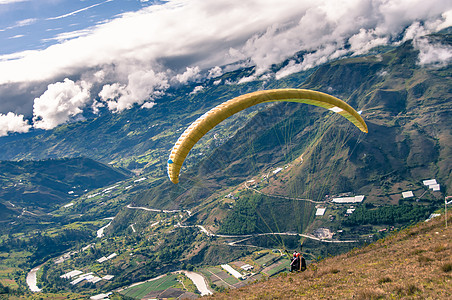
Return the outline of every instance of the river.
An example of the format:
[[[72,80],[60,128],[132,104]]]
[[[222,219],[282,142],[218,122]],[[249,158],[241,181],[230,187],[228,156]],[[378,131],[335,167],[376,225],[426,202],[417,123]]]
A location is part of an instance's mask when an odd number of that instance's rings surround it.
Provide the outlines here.
[[[203,276],[197,273],[189,271],[180,271],[183,273],[191,280],[193,281],[193,282],[196,286],[198,290],[201,294],[201,296],[209,295],[213,294],[212,291],[210,291],[205,280]]]
[[[37,285],[37,273],[40,268],[43,265],[41,265],[32,269],[27,275],[26,282],[32,292],[40,292],[41,290]]]

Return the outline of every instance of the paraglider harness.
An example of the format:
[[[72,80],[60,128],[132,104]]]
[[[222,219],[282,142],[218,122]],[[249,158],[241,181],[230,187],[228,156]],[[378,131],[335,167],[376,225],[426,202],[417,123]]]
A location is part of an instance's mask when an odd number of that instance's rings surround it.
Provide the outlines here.
[[[291,259],[290,268],[290,272],[296,271],[297,272],[302,272],[306,270],[306,261],[302,254],[301,255],[302,249],[300,246],[300,252],[295,251]],[[290,257],[289,251],[285,250],[289,257]]]

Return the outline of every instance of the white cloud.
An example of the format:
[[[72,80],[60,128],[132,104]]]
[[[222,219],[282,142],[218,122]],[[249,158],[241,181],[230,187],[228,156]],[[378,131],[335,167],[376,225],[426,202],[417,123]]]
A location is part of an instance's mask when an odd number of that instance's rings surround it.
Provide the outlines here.
[[[142,105],[157,94],[164,92],[172,84],[182,84],[200,79],[201,73],[213,78],[240,66],[256,66],[256,72],[247,79],[258,78],[269,71],[270,66],[280,63],[300,51],[306,53],[299,62],[293,61],[276,74],[277,78],[318,65],[346,54],[363,54],[374,46],[401,41],[401,36],[406,39],[420,36],[452,25],[452,2],[441,0],[320,0],[316,1],[300,0],[250,0],[238,2],[227,0],[206,1],[202,0],[170,0],[159,5],[152,5],[135,12],[129,12],[91,28],[56,36],[60,43],[43,50],[27,51],[0,56],[0,97],[9,97],[4,91],[10,91],[13,84],[31,86],[43,83],[47,85],[66,77],[79,76],[89,83],[102,88],[96,91],[85,91],[97,94],[102,89],[99,102],[92,103],[94,108],[104,105],[113,111],[120,112],[131,107],[135,104]],[[25,99],[26,93],[21,107],[32,106],[32,99]],[[12,101],[0,101],[0,111],[5,109],[4,103]],[[73,109],[72,105],[61,104],[61,108]],[[60,121],[46,123],[48,127]],[[64,119],[73,115],[68,111]],[[96,71],[101,77],[92,76]],[[37,125],[44,126],[42,122]]]
[[[452,7],[450,1],[433,0],[429,1],[417,0],[406,1],[364,0],[328,0],[312,1],[286,0],[283,5],[278,0],[248,0],[239,5],[227,0],[210,1],[194,0],[173,0],[161,5],[149,6],[137,12],[127,13],[118,18],[92,28],[91,33],[51,46],[45,50],[29,52],[22,58],[0,62],[0,84],[38,80],[50,80],[56,76],[64,76],[71,72],[78,72],[95,67],[101,68],[105,65],[128,63],[132,60],[138,63],[145,63],[146,67],[158,61],[164,66],[176,69],[198,66],[202,69],[207,69],[233,62],[233,59],[248,59],[257,66],[257,74],[263,73],[271,64],[280,62],[298,51],[304,50],[310,52],[333,45],[337,50],[343,48],[346,42],[352,42],[354,47],[351,51],[362,52],[372,46],[372,41],[377,40],[379,44],[397,36],[413,23],[422,20],[427,33],[451,23],[452,16],[449,12]]]
[[[61,33],[51,38],[45,39],[41,41],[46,42],[55,40],[61,42],[67,41],[68,40],[85,36],[90,34],[92,30],[88,29],[81,29],[83,30],[78,30],[74,31]]]
[[[5,4],[7,4],[19,2],[26,2],[31,0],[0,0],[0,5]]]
[[[35,18],[30,18],[22,20],[21,20],[16,23],[15,27],[19,27],[28,26],[33,24],[36,23],[37,19]]]
[[[376,33],[374,29],[368,30],[361,28],[359,32],[349,38],[350,48],[354,55],[359,55],[367,52],[371,49],[375,47],[380,45],[384,45],[388,44],[389,40],[389,36],[379,37]]]
[[[427,38],[421,38],[413,41],[414,46],[419,50],[419,65],[427,65],[444,66],[452,62],[452,46],[448,45],[444,45],[439,43],[433,43],[429,42]]]
[[[250,58],[256,68],[256,73],[260,74],[266,71],[270,65],[283,60],[297,51],[303,50],[309,52],[303,56],[304,60],[300,66],[293,64],[280,73],[278,77],[289,75],[291,70],[296,71],[310,68],[346,54],[363,54],[375,46],[387,44],[398,38],[411,23],[423,20],[423,33],[427,34],[443,27],[450,22],[451,16],[443,11],[452,8],[452,2],[446,3],[438,1],[388,1],[324,1],[315,1],[316,4],[304,7],[305,11],[297,23],[288,21],[275,24],[267,28],[265,33],[256,35],[247,41],[246,45],[240,49],[234,48],[231,54],[238,59]],[[347,50],[346,44],[350,46]]]
[[[37,19],[35,18],[30,18],[22,20],[16,22],[14,25],[7,27],[4,29],[0,30],[1,31],[9,30],[12,29],[27,26],[31,25],[35,23],[36,23]]]
[[[252,75],[250,76],[244,77],[240,79],[238,79],[240,80],[236,83],[239,84],[245,83],[257,80],[257,76],[256,75]]]
[[[175,81],[176,80],[180,83],[185,84],[189,82],[190,81],[194,81],[200,78],[200,69],[197,65],[196,67],[187,67],[185,72],[181,74],[177,74],[175,77]]]
[[[66,78],[63,82],[59,82],[52,84],[50,84],[44,94],[34,100],[33,115],[34,127],[42,129],[51,129],[68,121],[82,112],[84,107],[88,104],[90,98],[89,85],[85,82],[76,83],[73,81]]]
[[[286,66],[278,71],[275,75],[276,79],[278,80],[289,75],[294,73],[299,72],[303,69],[303,66],[302,65],[297,63],[293,60],[291,60]]]
[[[104,85],[99,95],[101,101],[105,102],[110,110],[114,112],[120,112],[126,109],[130,109],[135,104],[142,104],[154,94],[158,94],[165,90],[169,87],[166,74],[162,73],[156,73],[152,70],[142,71],[144,70],[139,70],[130,74],[127,79],[127,83],[123,84],[118,83],[108,84]]]
[[[429,33],[428,32],[420,23],[421,22],[414,22],[413,24],[406,29],[405,34],[403,40],[404,41],[410,40],[414,39],[418,37],[424,36]]]
[[[143,109],[149,109],[153,108],[156,104],[155,102],[146,102],[140,107]]]
[[[223,71],[221,67],[217,66],[214,67],[209,70],[207,78],[209,79],[218,77],[222,75],[223,73]]]
[[[195,94],[203,90],[205,88],[202,86],[196,86],[190,94]]]
[[[442,16],[444,20],[445,21],[440,22],[437,27],[436,30],[441,30],[449,27],[452,26],[452,9],[443,13]]]
[[[18,35],[12,36],[7,39],[15,39],[24,37],[24,35],[20,34]]]
[[[31,127],[26,119],[25,121],[23,115],[17,115],[11,112],[10,112],[5,115],[0,113],[0,137],[5,136],[9,133],[17,132],[22,133],[28,132]]]
[[[101,3],[94,4],[90,6],[77,10],[74,11],[66,14],[55,17],[48,18],[47,20],[53,20],[65,18],[79,13],[90,9],[95,7],[106,3],[109,2],[114,1],[112,0],[107,0]]]

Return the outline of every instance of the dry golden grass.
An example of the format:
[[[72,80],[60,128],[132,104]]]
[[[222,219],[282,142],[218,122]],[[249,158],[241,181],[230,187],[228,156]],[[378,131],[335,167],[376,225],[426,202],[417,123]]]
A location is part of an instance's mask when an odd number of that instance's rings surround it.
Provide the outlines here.
[[[445,230],[444,223],[444,218],[437,218],[428,222],[423,222],[394,234],[362,249],[356,249],[340,256],[329,258],[315,264],[311,264],[304,273],[296,274],[287,274],[238,289],[212,295],[210,299],[452,299],[452,225]]]

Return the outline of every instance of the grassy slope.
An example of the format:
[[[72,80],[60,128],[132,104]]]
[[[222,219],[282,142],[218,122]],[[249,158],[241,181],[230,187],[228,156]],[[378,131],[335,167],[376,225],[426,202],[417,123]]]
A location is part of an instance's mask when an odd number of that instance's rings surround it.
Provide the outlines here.
[[[452,246],[450,242],[452,238],[452,226],[445,228],[444,217],[442,216],[427,222],[423,222],[394,234],[366,247],[359,249],[309,265],[308,270],[300,274],[292,274],[284,275],[238,289],[212,295],[209,299],[353,299],[391,299],[395,298],[434,299],[450,299],[452,295]],[[452,218],[448,217],[450,225]]]

